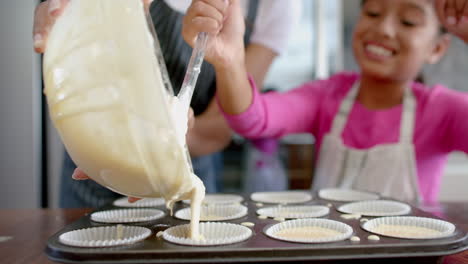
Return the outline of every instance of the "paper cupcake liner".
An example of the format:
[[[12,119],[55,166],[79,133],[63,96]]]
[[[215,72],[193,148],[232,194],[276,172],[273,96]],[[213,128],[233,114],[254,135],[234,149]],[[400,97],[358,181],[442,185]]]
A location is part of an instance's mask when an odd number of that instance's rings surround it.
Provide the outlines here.
[[[408,214],[411,212],[411,207],[404,203],[395,201],[385,200],[377,200],[373,201],[366,201],[350,203],[339,206],[337,210],[343,213],[352,214],[357,214],[367,216],[396,216]]]
[[[379,199],[379,195],[378,195],[374,193],[347,189],[330,188],[328,189],[321,189],[318,194],[321,199],[329,200],[333,201],[348,202],[360,201],[369,200],[375,200]]]
[[[253,234],[250,228],[241,225],[226,223],[215,223],[207,222],[205,223],[200,223],[200,233],[203,238],[204,239],[198,240],[188,238],[190,225],[183,225],[172,227],[164,231],[163,238],[167,241],[176,244],[194,246],[213,246],[231,244],[241,242],[246,240]]]
[[[434,239],[447,237],[453,235],[455,231],[455,226],[451,223],[441,220],[429,218],[409,216],[395,216],[391,217],[383,217],[370,220],[361,225],[363,229],[369,232],[383,236],[399,238],[416,239]]]
[[[281,217],[282,218],[291,219],[308,218],[321,217],[329,214],[330,209],[325,206],[278,206],[276,207],[270,207],[258,209],[257,212],[258,215],[264,215],[273,218]]]
[[[311,193],[307,192],[297,191],[285,191],[283,192],[258,192],[251,194],[251,200],[261,203],[280,204],[291,204],[304,203],[310,201],[312,197]]]
[[[63,234],[59,236],[59,241],[66,245],[80,247],[108,247],[132,244],[143,240],[151,235],[151,230],[147,228],[135,226],[126,226],[118,225],[116,226],[109,226],[89,228],[72,231]]]
[[[95,212],[91,214],[91,220],[96,222],[105,223],[131,223],[152,221],[160,218],[165,215],[163,211],[155,209],[121,209],[117,210],[111,210],[105,211]]]
[[[306,243],[324,243],[340,241],[348,239],[352,235],[353,231],[352,227],[346,224],[337,221],[326,219],[299,219],[295,220],[290,220],[276,224],[268,228],[264,231],[266,235],[272,238],[289,242]],[[287,231],[291,232],[291,237],[287,237],[279,235],[278,232],[287,232]],[[308,236],[304,235],[308,232],[315,233]],[[298,234],[298,236],[294,236],[294,232]],[[303,228],[310,228],[310,230],[306,230]]]
[[[243,201],[243,197],[238,195],[230,194],[206,194],[202,204],[206,204],[210,205],[215,204],[235,204],[240,203]],[[183,202],[187,204],[190,204],[190,200],[184,200]]]
[[[165,200],[162,198],[145,198],[137,201],[133,203],[129,203],[127,197],[123,197],[118,199],[113,202],[113,205],[117,207],[141,208],[146,207],[156,207],[165,205]]]
[[[245,206],[238,204],[232,205],[210,205],[201,207],[201,212],[200,221],[222,221],[236,219],[243,217],[247,214],[248,210]],[[186,208],[180,210],[175,213],[175,217],[179,219],[186,220],[191,220],[191,212],[190,208]]]

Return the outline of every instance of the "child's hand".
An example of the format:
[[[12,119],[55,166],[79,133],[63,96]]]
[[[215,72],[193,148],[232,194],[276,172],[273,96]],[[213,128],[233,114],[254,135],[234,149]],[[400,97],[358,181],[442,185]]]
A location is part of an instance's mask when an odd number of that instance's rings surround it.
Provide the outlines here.
[[[468,44],[468,0],[436,0],[436,9],[439,19],[443,25],[448,31],[457,36],[463,40]]]
[[[244,58],[244,47],[243,38],[245,30],[245,26],[239,0],[193,0],[191,5],[187,11],[183,21],[183,29],[182,33],[186,42],[193,47],[195,43],[198,33],[205,32],[209,33],[209,38],[205,59],[216,67],[227,67],[235,62],[243,62]]]
[[[48,35],[54,24],[56,20],[63,12],[70,0],[48,0],[43,2],[36,7],[34,18],[33,32],[34,48],[36,52],[41,53],[45,51]],[[142,0],[147,9],[153,0]]]

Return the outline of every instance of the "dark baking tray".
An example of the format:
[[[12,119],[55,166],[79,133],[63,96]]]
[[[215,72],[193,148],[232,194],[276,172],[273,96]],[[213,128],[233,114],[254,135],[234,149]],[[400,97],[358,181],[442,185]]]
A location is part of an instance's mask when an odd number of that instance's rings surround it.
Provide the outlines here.
[[[313,204],[322,205],[333,204],[329,215],[323,218],[334,219],[345,223],[353,227],[354,235],[359,236],[361,241],[356,243],[348,240],[339,242],[322,244],[305,244],[285,242],[269,238],[262,232],[266,227],[279,222],[272,219],[258,219],[256,213],[257,207],[255,202],[250,201],[249,196],[245,195],[243,204],[249,208],[248,215],[242,218],[225,222],[235,223],[250,222],[255,223],[252,237],[246,241],[230,245],[209,247],[191,247],[172,244],[156,237],[156,233],[174,225],[187,224],[188,221],[179,220],[168,215],[163,218],[151,222],[131,224],[150,228],[154,233],[147,239],[134,245],[105,248],[82,248],[63,245],[58,241],[58,237],[63,233],[73,230],[104,225],[90,221],[89,214],[82,217],[49,238],[45,251],[49,258],[55,261],[69,263],[250,263],[281,262],[308,263],[312,262],[341,263],[395,263],[436,263],[440,261],[442,256],[458,253],[468,248],[468,234],[458,227],[454,235],[445,239],[423,240],[399,239],[380,236],[380,241],[371,241],[366,238],[371,234],[360,227],[360,221],[355,219],[346,220],[340,217],[341,213],[337,212],[335,208],[344,203],[321,200],[316,194],[314,200],[304,204]],[[413,207],[410,215],[437,218],[430,214]],[[175,211],[188,206],[180,202],[175,205]],[[112,209],[117,209],[113,206],[106,206],[96,211]],[[158,208],[168,212],[162,205]]]

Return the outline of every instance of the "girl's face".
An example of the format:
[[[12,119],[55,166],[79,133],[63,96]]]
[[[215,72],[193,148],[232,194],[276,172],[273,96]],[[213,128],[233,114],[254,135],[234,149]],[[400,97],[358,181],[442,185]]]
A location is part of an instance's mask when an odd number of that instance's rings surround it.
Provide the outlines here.
[[[440,26],[431,0],[368,0],[363,3],[360,17],[354,31],[353,42],[353,48],[354,54],[363,74],[387,81],[405,81],[414,80],[425,63],[435,63],[442,57],[449,45],[449,37],[440,33]]]

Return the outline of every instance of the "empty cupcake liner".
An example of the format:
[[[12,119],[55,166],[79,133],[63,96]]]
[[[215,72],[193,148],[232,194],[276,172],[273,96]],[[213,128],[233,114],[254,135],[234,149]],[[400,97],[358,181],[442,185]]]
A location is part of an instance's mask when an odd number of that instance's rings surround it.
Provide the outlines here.
[[[257,210],[257,215],[264,215],[273,218],[281,217],[282,218],[291,219],[308,218],[321,217],[329,214],[330,209],[325,206],[315,206],[313,205],[309,206],[282,206],[262,208]]]
[[[328,189],[321,189],[318,194],[321,199],[329,200],[333,201],[348,202],[360,201],[369,200],[375,200],[379,199],[379,195],[378,195],[374,193],[347,189],[330,188]]]
[[[373,201],[364,201],[345,204],[338,207],[337,210],[343,213],[350,214],[357,214],[367,216],[398,216],[408,214],[411,212],[411,207],[404,203],[395,201],[385,200],[377,200]]]
[[[217,223],[208,222],[204,223],[200,223],[200,233],[203,239],[195,240],[188,237],[190,226],[189,224],[172,227],[164,231],[163,238],[167,241],[176,244],[194,246],[213,246],[231,244],[241,242],[247,240],[252,234],[252,230],[249,228],[241,225],[226,223]]]
[[[163,211],[155,209],[141,209],[129,209],[109,210],[105,211],[95,212],[91,214],[91,220],[96,222],[105,223],[131,223],[152,221],[160,218],[165,215]]]
[[[266,235],[272,238],[289,242],[306,243],[324,243],[340,241],[348,239],[352,235],[353,231],[352,227],[346,224],[337,221],[326,219],[314,219],[311,218],[307,219],[301,219],[285,221],[274,225],[268,228],[264,231]]]
[[[231,205],[206,205],[201,207],[200,221],[223,221],[241,218],[247,215],[248,210],[245,206],[238,204]],[[191,220],[191,208],[185,208],[180,210],[175,213],[175,217],[179,219],[186,220]]]
[[[362,228],[367,231],[379,235],[398,238],[417,239],[434,239],[447,237],[453,235],[455,232],[455,226],[451,223],[441,220],[430,218],[407,216],[393,216],[389,217],[383,217],[370,220],[362,224]]]
[[[165,205],[165,200],[162,198],[145,198],[137,201],[133,203],[128,202],[128,198],[127,197],[123,197],[118,199],[113,202],[113,205],[117,207],[141,208],[146,207],[156,207]]]
[[[203,199],[203,204],[209,204],[207,205],[216,204],[234,204],[239,203],[243,201],[243,197],[239,195],[229,194],[206,194],[204,200]],[[183,202],[187,204],[190,204],[190,200],[184,200]]]
[[[143,240],[151,235],[151,230],[145,227],[117,225],[115,226],[110,226],[87,228],[68,232],[59,236],[59,241],[66,245],[80,247],[108,247],[132,244]]]
[[[251,200],[262,203],[285,204],[289,204],[304,203],[310,201],[312,197],[311,193],[307,192],[297,191],[285,191],[283,192],[258,192],[251,194]]]

